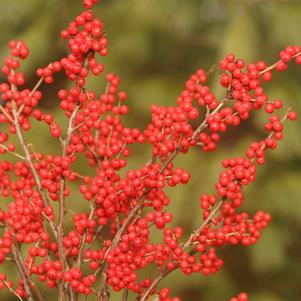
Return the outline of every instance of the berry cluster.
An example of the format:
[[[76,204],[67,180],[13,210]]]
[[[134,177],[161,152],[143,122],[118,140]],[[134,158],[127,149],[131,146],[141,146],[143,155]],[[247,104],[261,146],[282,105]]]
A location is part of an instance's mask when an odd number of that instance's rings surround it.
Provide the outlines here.
[[[248,246],[256,243],[272,217],[260,209],[252,216],[242,210],[245,187],[255,181],[258,166],[265,163],[267,150],[275,150],[283,135],[284,121],[297,119],[297,114],[289,108],[284,114],[276,114],[284,105],[280,99],[270,100],[265,91],[265,83],[270,82],[274,71],[285,71],[289,62],[301,63],[301,47],[291,46],[280,52],[280,60],[269,67],[264,61],[249,64],[229,53],[219,64],[221,85],[225,90],[224,96],[220,101],[206,83],[208,75],[204,70],[197,70],[187,81],[174,106],[152,105],[151,120],[144,130],[125,127],[121,118],[128,113],[126,92],[120,90],[120,78],[115,74],[107,72],[105,79],[107,83],[105,91],[100,94],[88,89],[86,83],[87,76],[98,76],[105,71],[100,59],[108,54],[108,42],[102,21],[94,17],[92,9],[99,0],[83,0],[84,11],[61,32],[61,37],[68,42],[68,52],[66,56],[37,70],[38,81],[33,89],[24,88],[26,76],[18,70],[21,60],[28,58],[29,50],[23,41],[10,41],[11,56],[5,59],[2,71],[7,80],[0,87],[2,101],[1,110],[0,154],[8,154],[16,158],[11,161],[2,160],[0,164],[0,177],[1,195],[9,203],[0,210],[0,265],[11,259],[15,262],[20,277],[18,281],[9,280],[5,274],[0,274],[0,289],[7,289],[20,299],[44,301],[40,288],[42,284],[58,293],[58,300],[77,300],[82,295],[105,301],[110,300],[110,291],[122,292],[122,301],[127,301],[129,294],[136,294],[136,301],[147,301],[152,294],[162,301],[179,301],[179,297],[171,297],[169,288],[159,289],[158,284],[173,271],[178,269],[185,275],[200,273],[206,276],[217,272],[224,264],[217,254],[217,249],[227,244]],[[259,110],[268,115],[268,122],[263,126],[264,138],[253,142],[241,156],[222,160],[222,169],[213,194],[201,194],[200,199],[200,223],[190,234],[174,222],[173,214],[169,210],[170,201],[165,188],[189,184],[190,173],[175,164],[174,159],[194,148],[206,153],[216,149],[224,133],[241,124]],[[52,114],[42,111],[38,106],[43,97],[40,87],[43,83],[52,84],[57,72],[63,72],[72,86],[58,91],[59,107],[66,116],[67,126],[60,124]],[[61,148],[60,154],[42,153],[27,143],[24,132],[31,130],[32,119],[47,125],[50,134]],[[131,154],[131,144],[146,144],[150,146],[150,160],[137,169],[127,168],[127,159]],[[84,210],[74,213],[71,186],[76,183]],[[76,171],[76,162],[83,156],[90,171],[82,175]],[[230,301],[247,301],[248,297],[244,292]],[[18,146],[8,140],[14,135],[18,138]],[[154,276],[149,267],[158,270]],[[66,225],[68,220],[74,221]]]
[[[229,300],[231,301],[248,301],[249,299],[247,294],[245,293],[241,293],[236,297],[234,297]]]

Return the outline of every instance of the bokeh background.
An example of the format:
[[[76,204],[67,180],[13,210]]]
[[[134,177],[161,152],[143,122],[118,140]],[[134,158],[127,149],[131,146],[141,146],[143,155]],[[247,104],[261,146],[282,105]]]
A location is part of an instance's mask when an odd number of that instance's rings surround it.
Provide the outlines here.
[[[143,129],[149,120],[149,108],[152,103],[172,105],[180,92],[187,77],[196,69],[201,67],[207,70],[222,58],[224,54],[230,52],[249,61],[265,60],[271,64],[277,59],[279,51],[288,45],[301,44],[301,0],[276,0],[270,1],[252,0],[104,0],[96,9],[96,14],[104,20],[109,40],[110,55],[104,61],[107,71],[117,72],[122,77],[122,86],[129,94],[130,115],[126,119],[126,125]],[[251,301],[301,301],[301,148],[300,121],[287,124],[285,137],[277,151],[268,155],[268,163],[259,170],[258,180],[248,188],[244,208],[251,212],[261,208],[272,214],[273,219],[269,228],[265,230],[261,239],[256,245],[248,248],[230,247],[219,250],[219,254],[224,260],[224,266],[218,274],[207,277],[196,275],[187,278],[177,272],[171,275],[164,283],[173,287],[173,293],[185,300],[217,301],[226,300],[241,291],[249,292]],[[28,75],[28,83],[31,88],[36,81],[35,68],[49,64],[49,60],[59,59],[66,51],[66,44],[57,38],[59,33],[80,10],[80,0],[0,0],[0,33],[1,61],[7,53],[6,43],[11,39],[24,39],[28,44],[32,54],[22,68]],[[170,191],[171,207],[175,217],[174,224],[180,224],[188,230],[200,222],[199,196],[201,192],[213,192],[213,186],[221,169],[221,159],[241,154],[250,142],[264,136],[261,130],[264,121],[260,115],[232,131],[232,135],[223,141],[216,153],[206,154],[196,151],[178,161],[181,166],[188,169],[192,175],[190,184]],[[275,82],[267,89],[270,97],[283,99],[288,106],[293,106],[301,116],[301,68],[291,64],[287,73],[275,76]],[[56,151],[56,142],[47,135],[47,127],[36,128],[27,139],[41,151]],[[43,86],[45,96],[41,106],[55,113],[58,101],[54,93],[61,87],[69,84],[57,76],[53,90]],[[139,166],[149,155],[149,149],[137,149],[128,165],[132,167]],[[104,88],[105,82],[101,77],[89,81],[89,85],[99,92]],[[13,300],[12,296],[1,290],[0,300]],[[219,95],[216,76],[211,76],[211,84]],[[72,205],[75,209],[81,201],[80,196],[75,194]],[[79,170],[86,171],[86,165],[78,165]],[[55,300],[49,295],[49,300]]]

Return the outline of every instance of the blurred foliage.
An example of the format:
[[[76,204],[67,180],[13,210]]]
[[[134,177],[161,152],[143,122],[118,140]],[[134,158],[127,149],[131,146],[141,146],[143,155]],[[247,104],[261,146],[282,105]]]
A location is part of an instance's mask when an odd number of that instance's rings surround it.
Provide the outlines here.
[[[297,0],[275,0],[271,1],[251,0],[103,0],[95,12],[104,20],[110,43],[110,55],[105,60],[106,71],[118,72],[122,79],[122,86],[129,94],[130,115],[126,119],[127,125],[144,128],[150,118],[149,107],[153,102],[171,106],[180,92],[186,78],[198,67],[208,69],[220,60],[225,53],[231,52],[250,61],[265,60],[271,63],[275,61],[280,50],[290,44],[300,44],[301,12],[301,2]],[[287,125],[286,134],[277,151],[268,156],[268,164],[260,169],[257,182],[248,189],[244,209],[254,212],[258,207],[272,213],[273,219],[270,228],[266,230],[257,245],[249,248],[226,248],[219,251],[226,265],[216,276],[206,277],[196,275],[185,277],[176,272],[163,283],[174,288],[174,293],[186,300],[228,300],[230,296],[244,290],[249,292],[252,301],[301,301],[300,273],[301,265],[301,184],[301,147],[300,122]],[[59,32],[80,10],[80,0],[53,0],[49,1],[31,0],[0,0],[1,7],[0,24],[1,60],[7,53],[6,43],[12,38],[26,40],[33,55],[21,67],[28,75],[28,86],[33,86],[36,80],[35,67],[48,65],[49,60],[56,60],[67,50],[64,42],[58,39]],[[221,167],[220,162],[222,158],[240,155],[252,140],[263,136],[261,130],[264,120],[260,115],[250,123],[235,129],[214,154],[206,154],[195,151],[177,161],[181,166],[190,170],[192,176],[190,185],[169,190],[172,201],[171,207],[176,219],[174,223],[179,223],[189,231],[201,218],[199,199],[200,192],[211,192]],[[283,99],[301,115],[301,67],[291,66],[287,73],[277,75],[273,84],[268,89],[270,97]],[[34,127],[28,139],[39,151],[57,152],[57,143],[47,135],[47,126]],[[45,97],[41,105],[58,114],[62,122],[64,117],[56,109],[58,102],[54,91],[67,84],[58,77],[54,88],[43,87]],[[136,167],[147,160],[149,149],[134,148],[129,166]],[[88,86],[100,92],[104,87],[103,78],[91,78]],[[72,209],[85,208],[78,194],[72,193]],[[223,92],[217,85],[217,77],[212,75],[211,83],[219,96]],[[77,167],[79,171],[87,172],[82,160]],[[1,291],[1,300],[13,300],[11,296],[3,297],[5,293]]]

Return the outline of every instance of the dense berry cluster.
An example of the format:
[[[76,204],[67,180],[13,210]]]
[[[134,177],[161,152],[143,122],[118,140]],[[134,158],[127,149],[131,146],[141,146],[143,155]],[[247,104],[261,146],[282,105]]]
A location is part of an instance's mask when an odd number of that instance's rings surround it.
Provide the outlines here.
[[[203,70],[197,70],[189,79],[173,106],[151,106],[151,123],[143,130],[123,126],[122,116],[128,113],[126,92],[120,90],[120,77],[108,72],[105,77],[107,84],[105,91],[99,94],[86,88],[87,76],[98,76],[105,70],[100,59],[108,54],[108,42],[102,21],[94,17],[91,9],[99,0],[83,0],[84,10],[60,35],[68,42],[68,52],[66,56],[37,70],[38,82],[33,89],[24,88],[26,76],[18,70],[21,60],[28,58],[29,50],[23,41],[10,41],[11,56],[5,59],[2,71],[7,80],[0,85],[1,99],[1,112],[0,153],[13,155],[16,160],[0,162],[0,175],[1,197],[7,199],[7,205],[0,208],[0,264],[13,260],[19,273],[19,281],[9,280],[5,274],[0,274],[0,289],[7,289],[22,300],[45,300],[40,290],[41,283],[58,291],[58,300],[78,300],[79,295],[95,295],[96,300],[110,300],[110,289],[122,293],[122,301],[128,300],[129,294],[136,294],[136,301],[146,301],[154,294],[159,301],[179,301],[178,297],[171,297],[169,288],[159,289],[158,285],[168,274],[177,269],[186,275],[197,273],[205,275],[216,273],[224,264],[217,254],[217,249],[227,244],[248,246],[255,243],[271,219],[270,215],[260,210],[252,216],[242,210],[245,187],[256,180],[256,167],[265,163],[266,151],[275,149],[282,138],[285,120],[296,120],[297,114],[289,108],[281,117],[276,112],[284,107],[280,99],[271,100],[266,94],[263,84],[272,80],[272,73],[285,71],[290,60],[301,63],[301,47],[291,46],[280,52],[280,60],[268,67],[264,61],[249,64],[229,53],[220,63],[220,84],[225,90],[225,96],[220,101],[206,83],[208,74]],[[189,172],[175,165],[173,160],[193,148],[206,152],[214,151],[224,134],[260,110],[270,115],[263,128],[265,138],[251,143],[242,156],[223,160],[222,169],[213,194],[201,194],[200,199],[200,223],[190,235],[184,232],[182,227],[173,224],[173,216],[168,207],[170,201],[165,188],[188,184],[190,177]],[[59,106],[67,118],[67,128],[63,127],[52,114],[43,111],[37,107],[43,96],[39,88],[42,83],[52,84],[56,72],[63,72],[72,83],[71,88],[58,90]],[[49,133],[61,147],[60,154],[38,153],[39,146],[33,147],[26,142],[24,131],[30,131],[33,119],[49,126]],[[150,145],[150,160],[138,169],[127,169],[127,159],[131,154],[130,144],[143,143]],[[73,211],[71,188],[73,181],[77,184],[86,209],[78,213]],[[86,157],[87,167],[91,168],[93,176],[77,173],[75,163],[81,157]],[[244,292],[230,301],[247,301],[248,297]],[[140,270],[151,271],[145,267],[156,267],[156,274],[141,274]],[[18,146],[8,140],[13,135],[18,136]],[[68,219],[73,221],[66,227]],[[160,242],[154,236],[162,238]]]

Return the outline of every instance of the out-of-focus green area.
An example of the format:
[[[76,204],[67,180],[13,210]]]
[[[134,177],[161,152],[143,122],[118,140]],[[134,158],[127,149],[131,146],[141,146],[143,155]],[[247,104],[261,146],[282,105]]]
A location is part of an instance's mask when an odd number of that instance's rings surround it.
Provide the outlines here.
[[[143,129],[150,117],[149,108],[152,103],[172,105],[180,92],[187,77],[196,69],[201,67],[207,70],[221,59],[225,53],[231,52],[249,61],[264,60],[271,63],[277,60],[279,51],[288,45],[301,44],[301,2],[297,0],[269,1],[251,0],[104,0],[97,8],[95,13],[104,20],[109,40],[110,55],[105,59],[106,70],[118,73],[122,80],[122,86],[129,94],[130,113],[125,123]],[[230,247],[219,250],[219,254],[224,259],[225,265],[218,274],[207,277],[200,275],[186,277],[175,271],[164,283],[174,289],[172,293],[186,300],[218,301],[227,299],[241,291],[249,292],[251,301],[301,301],[300,277],[301,273],[301,150],[300,120],[295,123],[288,123],[285,132],[286,136],[275,153],[268,154],[268,163],[259,170],[258,180],[247,189],[244,208],[251,212],[261,208],[272,214],[273,221],[257,244],[248,248]],[[48,65],[49,60],[59,59],[66,52],[65,43],[58,38],[59,32],[81,9],[79,0],[53,0],[49,1],[33,0],[0,0],[1,9],[0,22],[1,61],[7,53],[6,43],[10,39],[24,39],[28,44],[32,54],[22,67],[29,76],[28,83],[31,88],[37,79],[34,72],[36,67]],[[188,230],[200,222],[199,196],[201,192],[212,192],[221,167],[220,162],[222,158],[235,156],[243,153],[251,141],[264,137],[261,129],[265,120],[258,114],[252,121],[233,130],[215,153],[207,154],[195,151],[177,161],[192,173],[190,185],[170,190],[169,194],[172,200],[171,209],[175,217],[174,224],[180,224]],[[286,106],[292,106],[301,116],[301,67],[291,64],[287,73],[275,76],[274,83],[267,88],[271,99],[278,98],[285,100]],[[29,141],[35,145],[37,150],[54,149],[57,142],[47,136],[45,126],[34,131],[35,135],[28,136]],[[44,86],[45,97],[41,106],[55,112],[58,102],[54,92],[66,84],[59,77],[51,90]],[[135,152],[129,163],[131,167],[139,166],[149,156],[146,149],[135,148]],[[90,80],[89,86],[100,92],[104,87],[103,78]],[[5,291],[0,291],[0,300],[14,300]],[[222,92],[216,85],[216,77],[212,76],[211,83],[220,96]],[[80,195],[75,195],[73,199],[80,203]]]

